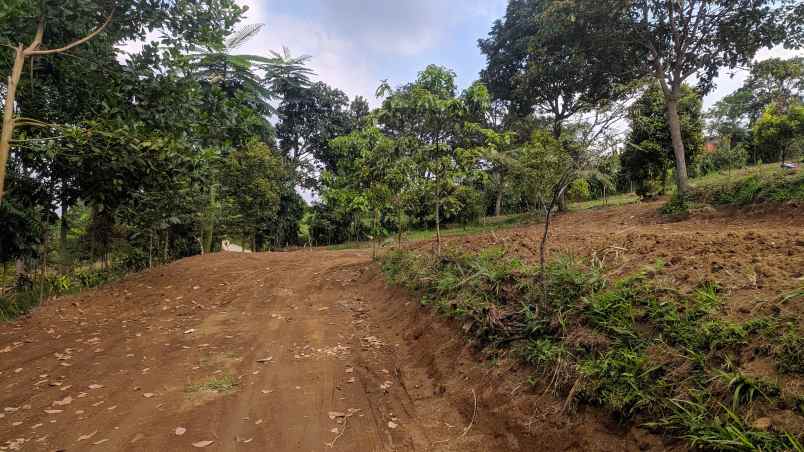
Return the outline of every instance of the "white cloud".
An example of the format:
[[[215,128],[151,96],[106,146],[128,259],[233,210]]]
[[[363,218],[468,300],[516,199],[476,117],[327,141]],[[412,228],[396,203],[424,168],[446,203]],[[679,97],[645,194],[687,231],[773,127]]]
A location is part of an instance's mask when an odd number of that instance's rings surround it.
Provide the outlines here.
[[[379,0],[240,0],[241,4],[250,7],[245,23],[262,23],[266,25],[260,34],[244,47],[244,51],[262,54],[287,46],[295,56],[304,54],[312,56],[310,66],[322,81],[344,91],[352,97],[360,95],[368,99],[371,106],[378,106],[374,93],[381,79],[394,75],[382,66],[384,61],[409,61],[413,64],[419,64],[417,57],[437,49],[462,25],[462,21],[479,17],[490,22],[503,12],[507,0],[409,0],[405,1]],[[467,41],[467,48],[476,50],[474,41]],[[484,29],[477,32],[478,38],[488,31]]]
[[[262,0],[247,0],[242,2],[249,7],[248,17],[244,23],[264,23],[265,27],[260,33],[241,49],[242,52],[266,55],[272,50],[279,51],[284,47],[288,47],[294,56],[308,55],[312,58],[308,66],[315,71],[319,80],[344,91],[352,97],[360,94],[373,102],[374,92],[380,81],[375,73],[368,56],[358,48],[358,44],[329,29],[316,20],[281,14],[269,14]]]

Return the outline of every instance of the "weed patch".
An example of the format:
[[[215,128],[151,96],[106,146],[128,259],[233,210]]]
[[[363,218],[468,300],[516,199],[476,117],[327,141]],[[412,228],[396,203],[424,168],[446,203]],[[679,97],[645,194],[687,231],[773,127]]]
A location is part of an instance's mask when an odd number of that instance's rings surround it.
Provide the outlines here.
[[[727,181],[716,184],[706,184],[691,190],[691,196],[694,201],[715,205],[729,205],[744,206],[757,203],[770,202],[780,203],[790,201],[804,201],[804,174],[788,173],[780,171],[774,173],[764,174],[757,174],[731,181]]]
[[[717,284],[707,283],[686,294],[659,285],[648,270],[615,281],[604,279],[601,268],[566,255],[549,262],[544,280],[548,290],[545,299],[538,267],[507,257],[502,250],[493,248],[472,253],[458,249],[447,251],[439,257],[402,251],[391,252],[383,259],[383,269],[390,281],[421,294],[423,302],[443,315],[460,319],[478,346],[488,348],[513,348],[521,359],[535,368],[533,382],[545,384],[572,402],[600,406],[622,421],[635,422],[687,439],[692,446],[715,449],[795,450],[800,439],[784,432],[756,430],[750,422],[753,405],[771,406],[780,402],[781,392],[777,383],[741,373],[734,361],[753,341],[772,344],[756,351],[775,358],[779,372],[801,373],[803,338],[795,332],[782,329],[793,322],[777,314],[736,322],[721,319],[722,295]]]
[[[125,274],[125,270],[120,268],[113,268],[108,270],[96,269],[90,269],[76,270],[70,273],[62,275],[53,275],[41,280],[30,281],[24,286],[5,296],[0,296],[0,321],[9,321],[28,313],[43,300],[51,297],[76,293],[84,289],[96,287],[120,278]]]
[[[200,392],[204,391],[209,392],[224,393],[233,391],[238,384],[237,380],[234,376],[228,375],[217,377],[215,377],[201,383],[193,384],[187,386],[185,391],[189,393]]]

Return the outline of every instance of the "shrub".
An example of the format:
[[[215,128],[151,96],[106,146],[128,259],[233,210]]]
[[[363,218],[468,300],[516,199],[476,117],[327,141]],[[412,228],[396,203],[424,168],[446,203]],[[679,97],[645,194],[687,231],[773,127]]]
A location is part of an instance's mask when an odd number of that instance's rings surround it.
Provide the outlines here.
[[[684,215],[688,214],[690,207],[690,197],[687,195],[676,193],[671,198],[671,199],[660,208],[660,213],[664,215],[674,216],[677,215]]]

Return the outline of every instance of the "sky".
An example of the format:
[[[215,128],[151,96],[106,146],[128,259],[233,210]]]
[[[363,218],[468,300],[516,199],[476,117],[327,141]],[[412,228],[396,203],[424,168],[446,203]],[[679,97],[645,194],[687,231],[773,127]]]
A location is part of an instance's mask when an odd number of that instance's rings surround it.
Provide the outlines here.
[[[381,80],[388,79],[392,86],[412,81],[420,70],[433,63],[448,67],[457,73],[459,86],[466,87],[476,79],[486,60],[477,47],[477,40],[487,35],[493,21],[504,14],[507,0],[240,0],[241,4],[250,7],[245,23],[265,23],[262,32],[240,50],[245,53],[263,53],[288,47],[294,55],[308,55],[312,57],[310,64],[322,81],[342,90],[352,97],[360,95],[366,98],[372,106],[379,106],[374,94]]]
[[[249,7],[245,23],[261,23],[266,25],[259,34],[239,50],[244,53],[268,54],[269,50],[279,50],[284,46],[288,47],[294,56],[309,55],[311,67],[322,81],[345,92],[351,97],[362,95],[374,107],[379,106],[374,94],[381,80],[388,79],[393,87],[414,80],[418,72],[433,63],[448,67],[457,73],[459,87],[463,88],[474,82],[486,61],[477,46],[477,39],[486,37],[494,20],[504,16],[507,0],[240,0],[240,4]],[[704,99],[705,108],[739,88],[747,76],[747,71],[738,70],[731,73],[723,72],[717,81],[717,88]],[[779,48],[760,50],[756,59],[804,55],[804,51],[795,52]]]

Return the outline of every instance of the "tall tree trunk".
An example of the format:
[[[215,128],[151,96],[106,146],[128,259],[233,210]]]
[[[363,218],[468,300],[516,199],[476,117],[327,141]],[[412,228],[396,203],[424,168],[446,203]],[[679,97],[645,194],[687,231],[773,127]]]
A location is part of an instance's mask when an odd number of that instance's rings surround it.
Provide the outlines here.
[[[20,281],[21,278],[25,276],[25,263],[23,259],[18,257],[15,261],[15,284]]]
[[[494,211],[495,218],[501,216],[502,212],[503,184],[503,178],[501,174],[498,174],[497,179],[498,177],[498,186],[496,195],[495,206],[495,213]]]
[[[211,253],[212,251],[214,232],[214,215],[215,193],[215,186],[214,182],[210,186],[210,196],[207,214],[205,220],[205,224],[203,224],[203,229],[202,233],[203,237],[202,249],[203,247],[207,253]]]
[[[165,236],[163,252],[163,262],[166,263],[168,262],[168,257],[169,237],[169,228],[165,228]]]
[[[565,193],[562,193],[558,199],[558,207],[560,212],[566,212],[570,209],[568,209],[568,205]]]
[[[43,39],[45,24],[43,11],[38,21],[37,28],[34,38],[30,45],[25,47],[21,44],[14,48],[15,52],[15,58],[11,73],[8,80],[2,127],[0,135],[0,204],[2,204],[4,193],[4,186],[6,171],[6,167],[10,151],[10,145],[15,125],[13,113],[17,87],[27,57],[50,54],[61,53],[88,41],[98,34],[111,22],[111,14],[102,25],[86,36],[60,48],[43,50],[39,49]]]
[[[686,194],[689,190],[688,177],[686,163],[685,152],[681,128],[681,124],[678,107],[679,107],[679,95],[676,93],[665,96],[667,115],[667,121],[670,128],[672,142],[676,165],[676,182],[679,194]]]
[[[403,235],[403,212],[401,208],[398,208],[398,244],[401,248],[401,246]]]
[[[150,238],[149,242],[148,261],[148,268],[152,268],[153,258],[154,236],[153,229],[151,229],[149,234]]]
[[[63,258],[67,251],[67,238],[69,230],[69,224],[66,218],[66,214],[64,206],[62,207],[62,214],[60,218],[59,233],[59,248]]]
[[[14,64],[10,75],[8,79],[5,101],[2,128],[2,132],[0,135],[0,204],[2,203],[4,192],[4,186],[7,164],[10,151],[10,146],[14,128],[14,106],[17,87],[23,70],[25,59],[22,44],[15,49],[15,55]]]
[[[44,225],[44,230],[42,240],[42,265],[41,272],[40,295],[40,301],[44,300],[46,296],[46,290],[48,289],[46,286],[47,277],[48,259],[49,235],[49,222],[45,220]]]
[[[378,212],[375,208],[374,215],[372,221],[372,231],[373,235],[372,246],[372,259],[376,259],[377,242],[379,234],[377,232],[378,227],[377,226],[377,220]]]
[[[441,254],[441,246],[440,223],[440,210],[441,200],[439,196],[436,201],[435,217],[436,225],[437,252],[437,256]]]

